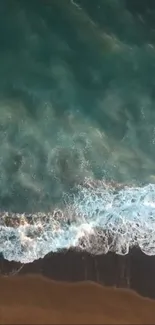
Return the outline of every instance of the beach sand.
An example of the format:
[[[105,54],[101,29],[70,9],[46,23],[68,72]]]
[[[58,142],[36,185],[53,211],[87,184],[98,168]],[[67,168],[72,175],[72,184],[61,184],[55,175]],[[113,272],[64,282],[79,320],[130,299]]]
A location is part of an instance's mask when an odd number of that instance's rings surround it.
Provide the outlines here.
[[[18,263],[6,261],[1,255],[0,262],[0,324],[155,324],[155,300],[146,297],[154,298],[155,294],[154,280],[155,258],[147,256],[139,250],[134,249],[126,256],[120,256],[110,253],[100,256],[91,256],[85,253],[79,254],[75,251],[61,252],[57,254],[49,254],[43,258],[32,263],[24,265]]]
[[[30,274],[44,276],[52,280],[69,282],[90,281],[106,286],[129,289],[131,289],[143,296],[155,299],[155,257],[146,255],[139,249],[133,248],[128,255],[122,256],[110,252],[104,255],[93,256],[85,252],[78,252],[74,250],[63,251],[56,253],[51,253],[47,255],[42,259],[37,260],[32,263],[24,264],[14,262],[10,262],[4,259],[2,255],[0,257],[0,275],[10,276],[11,275],[25,275]]]
[[[0,297],[0,324],[155,324],[155,301],[140,296],[132,291],[124,290],[126,289],[107,288],[95,283],[89,282],[69,283],[55,282],[41,276],[26,276],[4,277],[5,276],[0,277],[0,288],[1,292]]]

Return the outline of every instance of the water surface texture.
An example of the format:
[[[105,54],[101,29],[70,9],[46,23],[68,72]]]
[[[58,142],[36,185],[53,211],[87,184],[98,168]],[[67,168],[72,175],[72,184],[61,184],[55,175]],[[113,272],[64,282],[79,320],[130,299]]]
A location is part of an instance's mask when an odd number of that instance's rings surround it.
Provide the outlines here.
[[[131,246],[139,246],[147,255],[155,254],[155,83],[155,2],[150,0],[33,0],[0,0],[0,7],[0,204],[1,210],[0,251],[7,259],[28,262],[43,256],[50,251],[55,251],[73,246],[79,249],[85,249],[94,254],[98,254],[112,250],[119,254],[127,254]],[[31,222],[34,214],[36,222]]]

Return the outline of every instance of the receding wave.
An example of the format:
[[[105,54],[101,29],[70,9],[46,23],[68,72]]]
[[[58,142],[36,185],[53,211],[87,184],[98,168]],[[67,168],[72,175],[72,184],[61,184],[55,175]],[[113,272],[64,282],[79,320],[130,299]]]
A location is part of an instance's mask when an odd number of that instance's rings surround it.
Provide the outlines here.
[[[24,214],[1,212],[0,219],[0,251],[7,260],[19,261],[23,263],[27,263],[43,257],[48,253],[70,248],[72,247],[78,250],[85,250],[92,254],[101,254],[111,251],[124,255],[128,253],[130,247],[137,246],[147,255],[155,255],[155,184],[146,185],[142,187],[128,186],[100,181],[86,180],[84,184],[77,187],[76,194],[66,200],[66,207],[62,210],[55,210],[48,213]]]

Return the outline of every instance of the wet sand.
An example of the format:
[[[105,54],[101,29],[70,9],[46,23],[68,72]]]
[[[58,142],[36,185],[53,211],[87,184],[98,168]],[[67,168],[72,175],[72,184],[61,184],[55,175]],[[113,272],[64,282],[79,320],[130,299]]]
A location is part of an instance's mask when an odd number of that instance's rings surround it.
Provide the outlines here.
[[[15,277],[0,277],[0,284],[1,291],[0,298],[0,324],[155,324],[155,301],[141,297],[135,293],[124,289],[109,288],[105,288],[102,286],[91,282],[75,283],[68,283],[56,282],[40,276],[20,276]]]
[[[42,259],[24,265],[19,263],[6,261],[1,255],[0,260],[0,324],[155,324],[155,300],[149,298],[155,298],[155,283],[154,279],[155,269],[155,256],[150,257],[144,254],[137,248],[131,250],[129,254],[125,256],[120,256],[113,253],[97,256],[92,256],[86,253],[79,253],[72,250],[55,254],[49,254]]]
[[[122,288],[131,289],[143,296],[155,299],[155,257],[146,255],[136,248],[133,248],[128,255],[121,256],[111,252],[105,255],[93,256],[85,252],[77,252],[74,250],[70,250],[65,252],[61,252],[53,254],[51,253],[47,255],[42,259],[37,260],[32,263],[27,264],[23,264],[15,262],[10,262],[4,259],[2,255],[0,257],[0,274],[6,276],[15,275],[25,275],[30,274],[37,275],[41,275],[53,280],[68,282],[90,281],[101,284],[104,286],[114,286],[118,288]]]

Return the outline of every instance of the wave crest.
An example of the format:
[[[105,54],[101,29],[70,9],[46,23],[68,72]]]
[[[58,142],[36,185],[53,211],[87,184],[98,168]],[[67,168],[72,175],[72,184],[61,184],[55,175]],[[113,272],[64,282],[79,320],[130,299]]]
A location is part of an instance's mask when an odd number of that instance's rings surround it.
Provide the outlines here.
[[[124,255],[128,253],[130,248],[137,245],[146,255],[155,255],[155,184],[150,184],[142,187],[128,186],[124,186],[120,184],[108,183],[101,181],[86,180],[85,184],[77,186],[77,191],[73,198],[68,200],[64,211],[56,210],[45,214],[41,212],[34,214],[16,214],[5,212],[1,212],[0,219],[0,250],[6,260],[12,260],[24,263],[28,263],[43,257],[50,252],[56,252],[63,249],[68,249],[72,247],[79,250],[84,250],[92,254],[101,254],[111,251]]]

